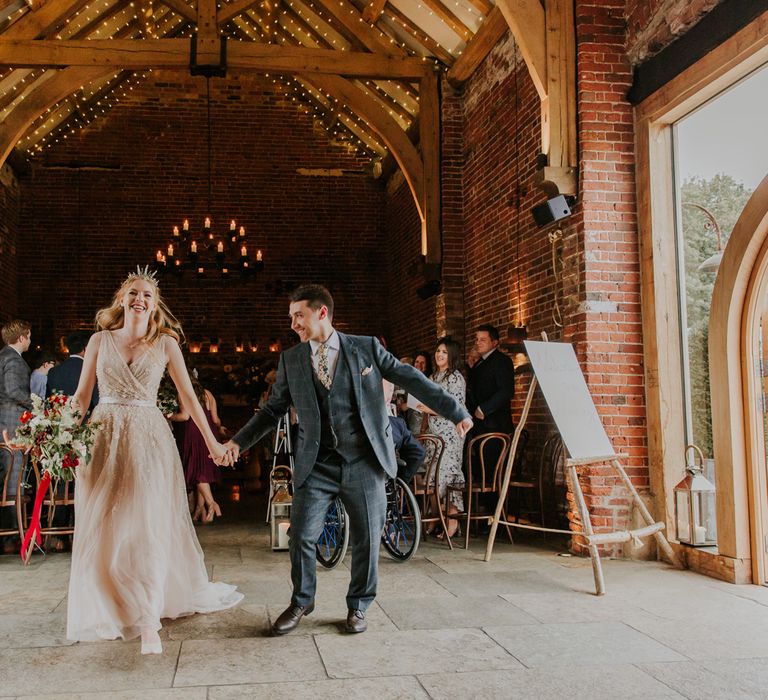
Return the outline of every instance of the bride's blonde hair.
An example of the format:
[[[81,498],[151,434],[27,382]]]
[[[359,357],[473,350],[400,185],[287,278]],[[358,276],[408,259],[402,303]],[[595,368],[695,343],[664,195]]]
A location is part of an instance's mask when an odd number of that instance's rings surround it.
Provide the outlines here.
[[[180,323],[171,312],[162,298],[157,279],[145,268],[129,275],[114,295],[111,305],[101,309],[96,314],[95,321],[97,330],[115,330],[124,326],[124,311],[122,305],[123,298],[133,283],[139,280],[149,283],[153,288],[156,305],[148,324],[147,332],[141,341],[149,344],[153,343],[162,335],[170,336],[180,343],[184,343],[184,334]]]

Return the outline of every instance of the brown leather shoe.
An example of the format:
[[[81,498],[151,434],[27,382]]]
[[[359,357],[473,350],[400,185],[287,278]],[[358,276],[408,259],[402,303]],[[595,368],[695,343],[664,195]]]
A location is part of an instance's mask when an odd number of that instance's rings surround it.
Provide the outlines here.
[[[365,619],[365,612],[358,610],[349,610],[348,613],[345,625],[345,631],[352,634],[365,632],[367,629],[367,623]]]
[[[311,614],[315,607],[314,602],[306,606],[301,606],[291,605],[276,619],[271,628],[272,635],[281,636],[292,632],[298,625],[303,616]]]

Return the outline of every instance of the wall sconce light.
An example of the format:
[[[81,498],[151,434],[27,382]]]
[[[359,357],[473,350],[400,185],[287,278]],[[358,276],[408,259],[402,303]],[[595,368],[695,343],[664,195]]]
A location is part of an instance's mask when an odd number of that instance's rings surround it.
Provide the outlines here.
[[[209,353],[215,354],[219,352],[219,339],[217,338],[211,337],[209,347]]]
[[[248,346],[249,344],[249,349],[251,353],[257,353],[259,350],[259,344],[255,343],[253,343],[249,341]]]
[[[235,344],[235,351],[236,353],[240,353],[244,352],[244,343],[242,339],[236,339]]]
[[[189,344],[189,349],[190,353],[199,353],[201,350],[201,342],[198,340],[191,340]]]

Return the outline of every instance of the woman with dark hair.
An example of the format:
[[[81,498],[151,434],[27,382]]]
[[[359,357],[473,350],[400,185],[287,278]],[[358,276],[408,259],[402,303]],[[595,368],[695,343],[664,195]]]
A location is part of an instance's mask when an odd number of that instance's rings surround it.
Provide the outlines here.
[[[464,437],[457,434],[451,422],[435,413],[425,405],[419,405],[420,410],[429,415],[428,432],[441,437],[445,444],[440,470],[438,489],[440,498],[444,500],[448,485],[463,487],[465,480],[462,468]],[[434,356],[436,369],[430,378],[456,399],[462,406],[466,406],[466,381],[460,370],[460,346],[450,338],[443,338],[438,341]],[[463,510],[463,501],[461,493],[451,490],[447,516]],[[449,537],[453,537],[457,532],[459,524],[457,519],[448,517],[446,523]]]

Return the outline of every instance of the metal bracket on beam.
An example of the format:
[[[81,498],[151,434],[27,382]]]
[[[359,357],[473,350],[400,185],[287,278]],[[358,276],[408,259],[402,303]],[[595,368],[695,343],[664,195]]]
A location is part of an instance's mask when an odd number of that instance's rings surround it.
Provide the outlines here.
[[[224,35],[220,39],[220,51],[218,64],[199,64],[197,61],[198,52],[197,47],[197,35],[191,36],[190,61],[190,74],[193,76],[203,76],[207,78],[214,77],[226,77],[227,69],[227,58],[226,43],[227,39]]]

